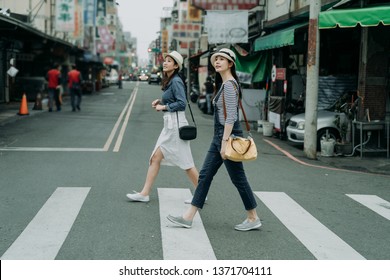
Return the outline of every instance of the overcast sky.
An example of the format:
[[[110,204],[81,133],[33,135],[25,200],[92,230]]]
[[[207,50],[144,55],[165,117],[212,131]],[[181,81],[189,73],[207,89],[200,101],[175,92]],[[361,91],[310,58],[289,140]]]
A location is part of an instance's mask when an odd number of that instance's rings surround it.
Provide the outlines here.
[[[118,13],[123,26],[123,30],[131,33],[132,37],[137,37],[137,52],[140,60],[147,59],[148,55],[147,50],[150,43],[158,37],[158,31],[160,31],[160,19],[163,15],[163,7],[173,7],[173,0],[115,0],[119,4],[118,9]]]

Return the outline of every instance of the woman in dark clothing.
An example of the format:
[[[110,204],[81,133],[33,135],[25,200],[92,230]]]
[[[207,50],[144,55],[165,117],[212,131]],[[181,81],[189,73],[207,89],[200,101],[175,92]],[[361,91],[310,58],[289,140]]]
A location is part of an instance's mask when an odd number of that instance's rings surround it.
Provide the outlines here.
[[[222,85],[213,99],[214,109],[214,136],[199,175],[198,185],[191,203],[191,207],[181,216],[176,217],[169,215],[167,218],[173,223],[182,227],[188,228],[192,228],[192,221],[195,215],[203,206],[208,192],[213,179],[222,164],[224,164],[227,170],[231,180],[237,189],[243,202],[248,217],[242,223],[235,226],[235,230],[246,231],[256,229],[262,226],[256,211],[257,204],[252,190],[247,180],[242,162],[234,162],[226,159],[225,154],[226,145],[229,137],[232,133],[242,137],[242,131],[238,117],[238,104],[240,93],[240,88],[238,82],[238,78],[235,71],[235,55],[233,51],[224,48],[212,55],[211,61],[216,71],[216,82],[222,81]]]

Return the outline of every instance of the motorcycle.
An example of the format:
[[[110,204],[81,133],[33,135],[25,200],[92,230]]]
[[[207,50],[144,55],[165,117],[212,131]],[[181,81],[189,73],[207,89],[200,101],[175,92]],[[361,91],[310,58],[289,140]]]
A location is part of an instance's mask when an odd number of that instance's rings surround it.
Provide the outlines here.
[[[200,94],[199,87],[197,85],[193,84],[191,85],[190,94],[190,98],[191,102],[196,103],[198,101]]]

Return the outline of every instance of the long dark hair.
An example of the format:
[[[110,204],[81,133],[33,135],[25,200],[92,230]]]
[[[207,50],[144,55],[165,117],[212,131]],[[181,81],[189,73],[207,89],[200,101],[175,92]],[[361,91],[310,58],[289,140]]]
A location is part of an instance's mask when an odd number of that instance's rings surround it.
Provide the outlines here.
[[[161,88],[163,91],[166,90],[170,82],[173,78],[176,74],[177,75],[180,77],[183,82],[185,91],[185,94],[187,94],[187,88],[184,76],[180,74],[180,71],[178,67],[177,69],[175,69],[171,76],[168,76],[164,71],[163,73],[162,84]]]
[[[234,62],[233,65],[230,69],[232,75],[237,82],[238,86],[239,97],[241,100],[242,96],[242,92],[239,79],[237,74],[236,72],[236,68]],[[215,81],[216,89],[214,93],[213,98],[214,98],[216,94],[217,94],[221,87],[223,82],[220,73],[216,72],[215,75]]]

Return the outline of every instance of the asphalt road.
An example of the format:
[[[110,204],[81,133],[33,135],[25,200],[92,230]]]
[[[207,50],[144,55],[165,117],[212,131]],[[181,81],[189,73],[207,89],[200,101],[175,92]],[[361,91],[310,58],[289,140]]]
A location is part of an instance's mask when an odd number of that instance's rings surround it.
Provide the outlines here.
[[[263,224],[261,230],[242,233],[234,230],[234,225],[245,219],[245,211],[241,201],[224,168],[221,168],[214,181],[206,205],[191,230],[176,228],[166,221],[166,214],[180,214],[187,206],[183,203],[193,189],[184,172],[176,168],[163,166],[157,179],[149,203],[128,203],[125,194],[135,190],[140,190],[144,182],[150,154],[162,127],[162,114],[151,109],[151,101],[161,95],[160,86],[145,83],[125,82],[122,90],[112,87],[96,94],[84,96],[80,112],[72,112],[67,98],[61,112],[43,112],[3,126],[0,132],[0,259],[109,260],[157,260],[180,259],[255,260],[333,260],[348,259],[390,260],[390,177],[371,174],[350,173],[347,177],[343,171],[305,166],[287,157],[257,133],[253,133],[260,155],[256,161],[244,164],[258,203],[258,212]],[[200,136],[191,145],[196,166],[200,169],[213,133],[212,117],[201,113],[192,102]]]

